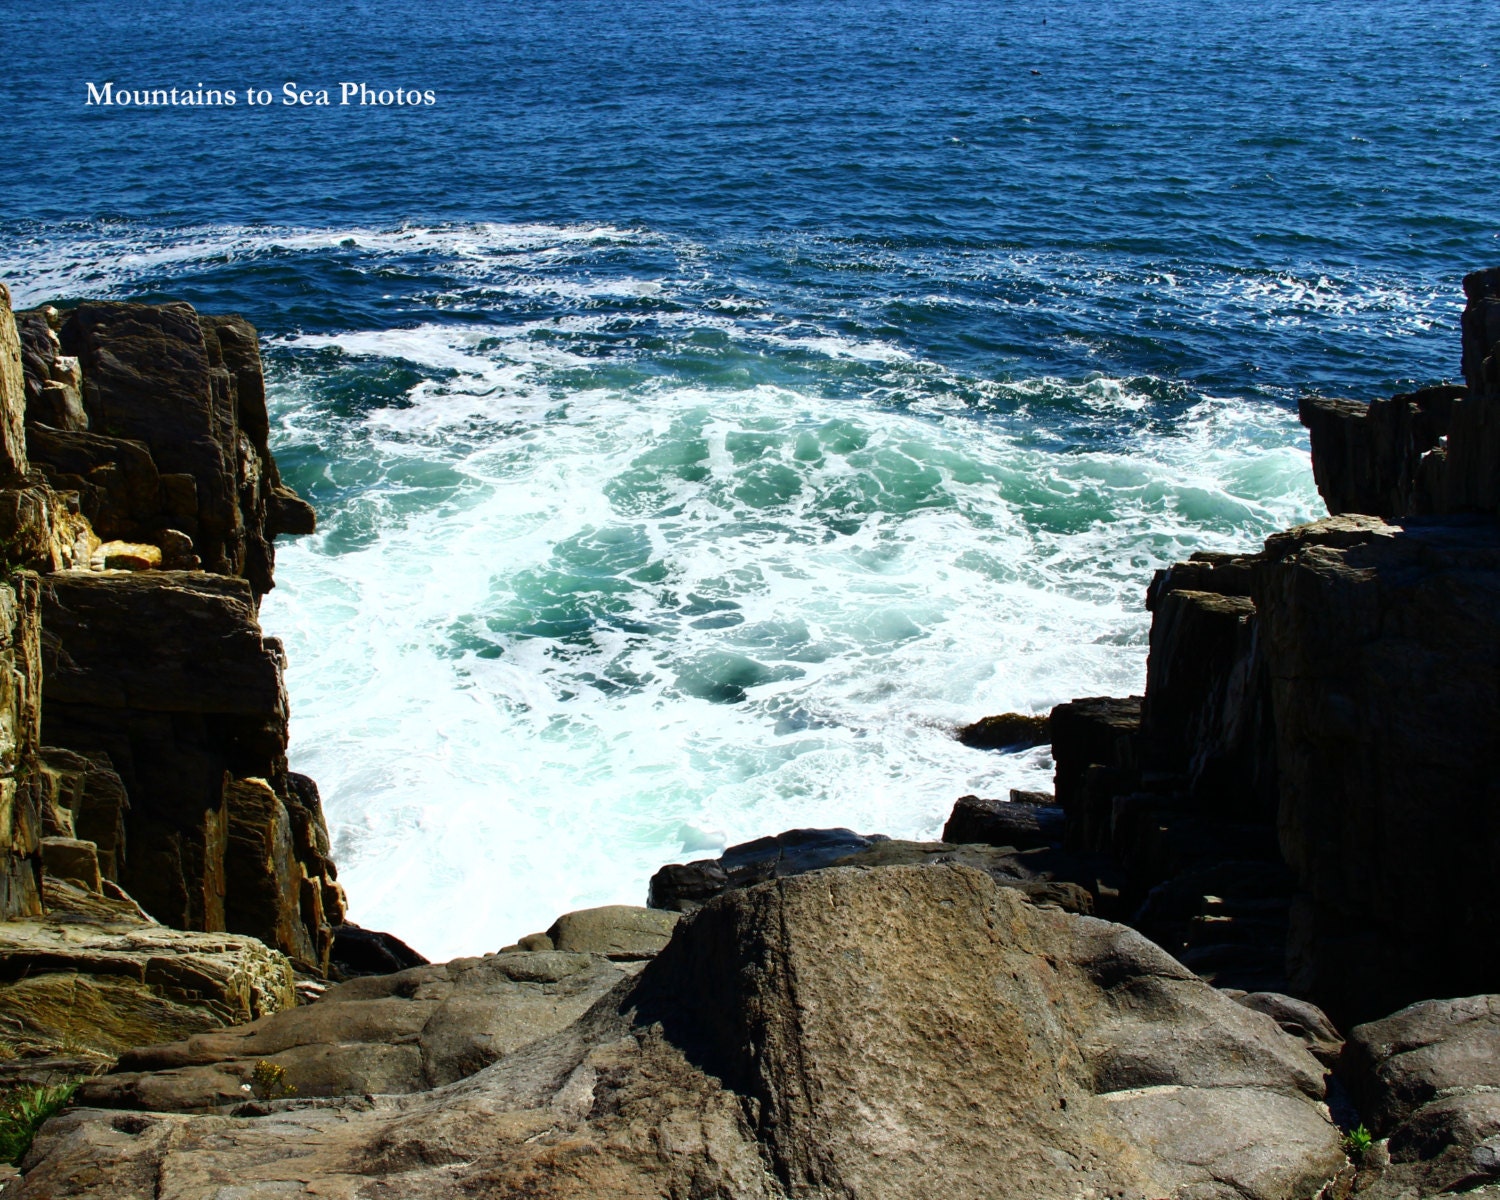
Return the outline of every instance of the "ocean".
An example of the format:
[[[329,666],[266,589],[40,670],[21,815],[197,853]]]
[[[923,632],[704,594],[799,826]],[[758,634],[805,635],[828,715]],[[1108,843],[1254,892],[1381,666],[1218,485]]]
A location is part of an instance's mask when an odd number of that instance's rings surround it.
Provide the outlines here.
[[[320,512],[315,536],[283,541],[261,621],[289,650],[293,767],[320,781],[354,920],[397,933],[434,959],[495,949],[579,906],[642,902],[653,870],[793,826],[831,826],[933,839],[958,795],[1050,786],[1046,748],[1008,755],[962,748],[952,731],[977,716],[1142,689],[1150,572],[1198,550],[1248,550],[1278,528],[1322,515],[1295,406],[1309,391],[1369,399],[1458,375],[1459,276],[1500,260],[1494,127],[1500,116],[1500,8],[1407,0],[778,3],[259,3],[0,0],[7,72],[0,80],[0,273],[21,305],[90,297],[172,300],[243,314],[261,330],[281,472]],[[237,102],[151,104],[148,92],[172,90]],[[107,83],[147,103],[87,104]]]

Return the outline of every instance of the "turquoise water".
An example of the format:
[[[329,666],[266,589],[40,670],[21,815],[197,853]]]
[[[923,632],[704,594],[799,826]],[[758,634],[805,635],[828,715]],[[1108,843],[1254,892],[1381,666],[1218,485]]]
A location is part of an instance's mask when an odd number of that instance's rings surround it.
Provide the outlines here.
[[[957,795],[1048,785],[1046,750],[995,756],[953,742],[957,722],[1142,686],[1149,572],[1198,549],[1238,549],[1320,511],[1293,407],[1304,390],[1371,397],[1457,373],[1458,276],[1495,255],[1492,66],[1500,18],[1447,4],[1148,3],[1136,4],[649,5],[239,6],[92,4],[13,12],[0,273],[24,303],[89,295],[172,298],[244,313],[262,330],[282,472],[319,507],[319,533],[283,544],[262,623],[289,645],[294,765],[322,784],[355,920],[394,930],[434,957],[492,949],[585,904],[640,901],[655,867],[799,824],[934,837]],[[85,79],[145,85],[190,78],[348,79],[435,89],[439,104],[414,111],[84,109]]]

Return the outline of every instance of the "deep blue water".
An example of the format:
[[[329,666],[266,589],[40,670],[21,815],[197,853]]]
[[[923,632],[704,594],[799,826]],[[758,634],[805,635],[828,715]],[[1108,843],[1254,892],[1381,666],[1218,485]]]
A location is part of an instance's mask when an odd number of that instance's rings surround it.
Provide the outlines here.
[[[322,779],[357,917],[404,933],[435,954],[487,948],[583,903],[638,899],[655,864],[792,824],[834,823],[931,836],[956,794],[1046,782],[1046,753],[997,758],[953,746],[952,723],[1003,708],[1040,709],[1075,694],[1138,689],[1146,634],[1139,593],[1152,568],[1201,547],[1242,547],[1319,510],[1293,408],[1309,389],[1368,398],[1458,374],[1459,276],[1500,260],[1500,8],[1407,0],[825,3],[261,3],[0,0],[6,70],[0,81],[0,274],[23,304],[96,295],[188,301],[247,315],[263,332],[283,471],[320,507],[321,533],[285,548],[263,622],[292,649],[293,762]],[[235,89],[235,107],[86,107],[87,82],[124,88]],[[433,106],[338,106],[340,82],[433,91]],[[331,92],[331,107],[283,106],[285,81]],[[468,893],[464,923],[450,913],[454,886]]]
[[[687,237],[704,246],[704,269],[760,291],[795,290],[811,312],[835,312],[972,372],[1155,373],[1220,386],[1331,387],[1370,395],[1414,378],[1453,372],[1451,336],[1401,338],[1422,320],[1449,320],[1458,274],[1495,259],[1500,8],[1429,0],[838,4],[834,3],[263,3],[72,1],[62,7],[6,2],[3,236],[7,243],[197,226],[475,221],[597,223]],[[401,301],[357,287],[336,261],[312,273],[271,259],[252,272],[203,271],[166,289],[250,309],[268,329],[337,327],[342,317],[399,321]],[[105,110],[84,108],[86,80],[132,86],[264,87],[277,95],[269,108]],[[278,103],[285,80],[313,89],[348,81],[433,89],[435,107],[297,109]],[[947,304],[921,298],[935,279],[951,294]],[[1331,323],[1304,318],[1331,307]]]

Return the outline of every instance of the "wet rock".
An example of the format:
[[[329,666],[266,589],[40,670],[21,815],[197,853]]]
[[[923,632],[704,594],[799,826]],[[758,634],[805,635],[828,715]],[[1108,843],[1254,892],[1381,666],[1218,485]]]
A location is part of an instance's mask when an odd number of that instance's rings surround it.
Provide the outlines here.
[[[1094,1194],[1308,1200],[1344,1165],[1337,1132],[1321,1110],[1322,1068],[1269,1018],[1232,1003],[1126,928],[1036,907],[976,870],[910,868],[818,871],[733,891],[681,922],[667,951],[561,1028],[503,1050],[490,1066],[435,1091],[246,1103],[231,1116],[74,1109],[45,1125],[27,1161],[24,1196],[146,1198],[168,1177],[179,1200],[208,1200],[231,1184],[248,1192],[389,1191],[411,1200],[473,1194],[568,1197],[710,1195],[730,1200],[798,1196],[1039,1200],[1092,1189]],[[323,1047],[350,1046],[399,1017],[382,1016],[363,1025],[327,1005],[348,1009],[452,1004],[462,985],[430,966],[385,980],[358,980],[240,1040],[268,1057],[310,1050],[311,1021]],[[548,986],[562,987],[575,957],[602,971],[622,971],[602,958],[551,953],[494,956],[474,997],[528,985],[508,976],[514,965],[541,963]],[[136,1078],[136,1099],[169,1094],[169,1076],[212,1066],[185,1062]],[[206,1040],[192,1038],[176,1052],[187,1061]],[[406,1038],[384,1036],[387,1053],[409,1048]],[[469,1038],[482,1021],[451,1024]]]
[[[1038,715],[1007,713],[983,718],[958,729],[956,736],[961,743],[974,749],[1022,749],[1047,743],[1050,739],[1049,714]]]

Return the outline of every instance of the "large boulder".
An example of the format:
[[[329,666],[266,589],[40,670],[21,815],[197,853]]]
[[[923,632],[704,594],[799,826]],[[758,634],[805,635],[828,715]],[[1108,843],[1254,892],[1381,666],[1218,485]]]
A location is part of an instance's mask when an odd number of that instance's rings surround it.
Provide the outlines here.
[[[1310,1200],[1345,1164],[1338,1131],[1326,1118],[1321,1065],[1270,1018],[1227,999],[1127,928],[1036,906],[978,870],[946,866],[820,870],[728,892],[680,922],[671,943],[632,983],[627,977],[569,1024],[533,1023],[537,1038],[512,1037],[488,1068],[417,1094],[260,1099],[216,1115],[75,1108],[45,1125],[26,1162],[20,1197],[153,1199],[168,1178],[175,1200],[258,1194],[399,1195],[408,1200],[457,1196],[662,1197],[1008,1200],[1094,1194],[1210,1200]],[[489,958],[474,1002],[516,985],[514,963],[573,958],[545,951]],[[393,1003],[382,980],[358,980],[338,1003]],[[504,1025],[505,1004],[455,1025],[465,1039]],[[322,1036],[330,1047],[349,1039],[345,1016],[330,1009]],[[421,1004],[435,968],[416,968],[407,1005]],[[279,1042],[258,1040],[236,1059],[287,1053]],[[160,1076],[138,1076],[131,1099],[151,1101]],[[433,1017],[415,1013],[408,1022],[424,1045]],[[280,1028],[317,1022],[322,1001]],[[594,970],[625,970],[596,956]],[[267,1038],[275,1019],[247,1037]]]
[[[1280,793],[1280,843],[1299,890],[1290,918],[1293,989],[1317,1000],[1342,1022],[1379,1016],[1420,998],[1500,991],[1500,958],[1487,949],[1500,942],[1500,908],[1494,903],[1493,880],[1500,853],[1500,603],[1500,530],[1493,521],[1456,519],[1388,525],[1374,517],[1331,517],[1269,540],[1256,603],[1274,706]]]

